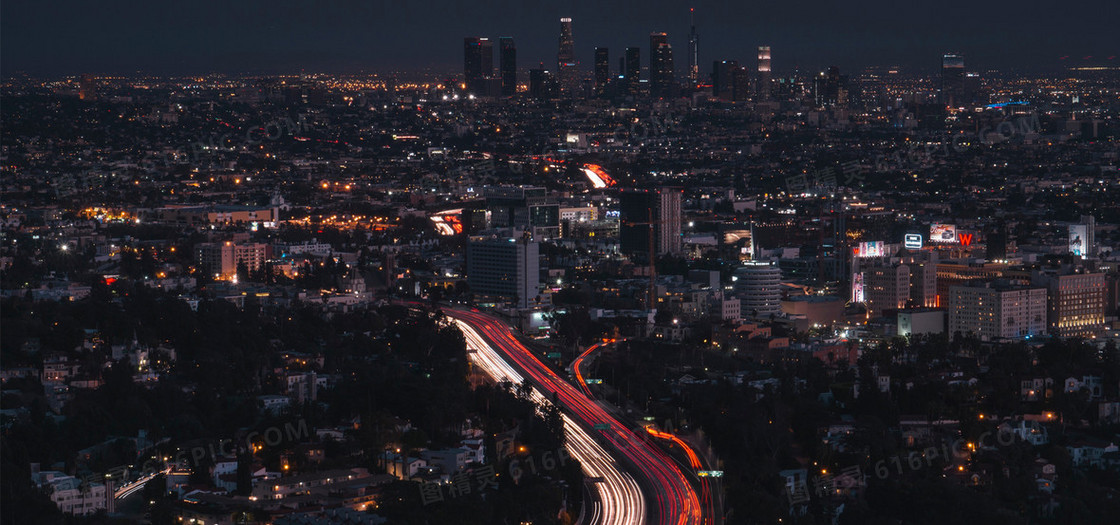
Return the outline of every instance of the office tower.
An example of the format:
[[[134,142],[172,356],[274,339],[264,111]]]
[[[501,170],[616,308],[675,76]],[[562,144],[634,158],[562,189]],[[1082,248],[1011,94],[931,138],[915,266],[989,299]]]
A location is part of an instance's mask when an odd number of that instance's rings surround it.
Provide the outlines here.
[[[594,65],[595,85],[596,94],[603,95],[607,88],[610,78],[609,49],[604,47],[596,47],[595,51]]]
[[[690,31],[688,43],[688,70],[689,88],[695,88],[699,83],[698,41],[699,39],[694,21],[694,9],[690,7]]]
[[[684,191],[679,188],[666,188],[654,190],[625,190],[619,194],[620,228],[620,248],[623,253],[640,260],[646,261],[649,257],[651,239],[654,244],[653,249],[655,255],[680,253],[682,244],[681,235],[681,197]]]
[[[738,62],[733,60],[713,61],[712,84],[712,93],[714,97],[730,101],[733,97],[734,74],[739,66]]]
[[[532,98],[543,100],[555,98],[558,94],[558,88],[556,79],[551,71],[541,68],[530,69],[530,78],[529,93]]]
[[[749,261],[734,270],[732,278],[735,293],[740,299],[740,310],[743,317],[764,318],[781,313],[781,271],[778,266],[766,261]]]
[[[652,97],[668,97],[672,95],[674,79],[672,48],[668,42],[666,32],[652,32],[650,36],[650,92]]]
[[[771,90],[771,50],[770,46],[758,46],[758,86],[757,91],[759,100],[766,100],[770,98]]]
[[[641,75],[640,48],[636,47],[627,47],[625,51],[623,75],[627,94],[635,96],[639,95],[641,90],[640,79]]]
[[[501,236],[475,236],[469,238],[466,251],[467,283],[472,292],[480,302],[502,300],[513,302],[520,307],[529,307],[539,302],[539,244],[526,234],[517,238]]]
[[[964,77],[962,87],[963,104],[975,104],[981,102],[981,78],[979,74],[974,72],[967,72]]]
[[[954,337],[958,332],[963,335],[971,334],[985,341],[1001,339],[1021,339],[1043,333],[1045,329],[1047,291],[1043,288],[1014,286],[1005,281],[995,281],[972,286],[951,286],[949,293],[949,336]]]
[[[815,101],[818,106],[843,106],[847,104],[847,77],[841,75],[838,66],[830,66],[826,73],[819,74],[814,80],[814,93]]]
[[[887,264],[882,266],[867,268],[862,271],[863,279],[863,291],[869,317],[881,316],[884,310],[905,308],[910,297],[910,270],[908,265],[900,264]]]
[[[576,91],[578,80],[578,68],[574,50],[574,43],[572,31],[572,22],[571,18],[561,18],[557,71],[561,89],[565,95],[571,95]]]
[[[515,96],[516,92],[517,73],[516,72],[516,47],[514,41],[511,37],[499,37],[500,56],[499,67],[501,75],[501,95],[505,97]]]
[[[942,60],[941,77],[941,104],[951,107],[958,107],[966,102],[963,99],[963,84],[965,72],[964,57],[958,54],[949,53],[944,55]]]
[[[489,38],[483,37],[465,37],[464,42],[464,78],[469,92],[479,94],[485,94],[487,88],[486,84],[493,73],[493,45]]]
[[[1051,334],[1062,337],[1093,337],[1104,328],[1105,297],[1106,293],[1104,273],[1080,273],[1076,270],[1070,269],[1057,272],[1037,271],[1032,273],[1031,281],[1033,285],[1046,287],[1049,301],[1047,320]]]
[[[738,66],[732,70],[732,90],[731,100],[738,102],[748,101],[751,93],[749,70],[747,66]]]
[[[909,270],[910,289],[907,307],[938,307],[937,286],[937,276],[938,256],[936,251],[921,251],[903,256],[900,261],[907,266]]]
[[[660,188],[658,192],[658,216],[659,222],[656,229],[658,242],[659,253],[677,254],[682,251],[681,211],[683,190],[679,188]]]

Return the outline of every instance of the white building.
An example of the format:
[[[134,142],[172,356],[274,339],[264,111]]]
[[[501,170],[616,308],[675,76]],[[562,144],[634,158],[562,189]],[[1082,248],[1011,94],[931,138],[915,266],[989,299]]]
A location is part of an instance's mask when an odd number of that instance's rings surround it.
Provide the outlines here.
[[[1047,290],[1042,288],[1014,287],[990,283],[980,286],[954,286],[949,289],[949,333],[973,334],[984,340],[1009,339],[1021,339],[1031,336],[1045,333],[1047,316]]]
[[[37,471],[37,466],[33,465],[32,479],[35,484],[47,492],[50,498],[64,514],[85,515],[93,514],[103,509],[109,512],[114,510],[113,490],[112,482],[103,483],[99,481],[83,484],[82,480],[57,471]]]
[[[761,261],[750,261],[735,270],[732,279],[735,293],[740,299],[742,316],[763,317],[781,314],[781,271],[779,267],[769,262]]]

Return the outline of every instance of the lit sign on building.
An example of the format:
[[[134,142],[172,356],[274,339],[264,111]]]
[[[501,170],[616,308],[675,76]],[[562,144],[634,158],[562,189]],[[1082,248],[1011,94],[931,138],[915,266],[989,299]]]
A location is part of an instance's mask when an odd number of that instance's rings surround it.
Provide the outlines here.
[[[904,247],[908,249],[921,249],[923,245],[923,237],[919,234],[906,234],[904,237]]]
[[[1076,256],[1083,256],[1086,254],[1088,233],[1087,225],[1081,224],[1075,224],[1069,226],[1069,252]]]
[[[861,303],[865,302],[865,298],[863,278],[863,272],[854,273],[852,281],[851,302],[856,303]]]
[[[929,242],[934,243],[955,243],[958,241],[956,231],[956,226],[952,224],[931,224]]]
[[[861,258],[882,257],[885,255],[885,244],[881,241],[870,241],[868,242],[860,242],[857,251],[856,255]]]

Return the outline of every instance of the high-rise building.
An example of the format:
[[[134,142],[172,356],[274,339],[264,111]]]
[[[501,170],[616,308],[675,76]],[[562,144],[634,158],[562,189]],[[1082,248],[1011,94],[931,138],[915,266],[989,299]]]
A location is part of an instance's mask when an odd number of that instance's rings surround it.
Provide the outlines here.
[[[641,76],[640,47],[627,47],[625,51],[623,75],[626,93],[633,96],[640,94],[641,88],[640,80]]]
[[[781,313],[781,287],[782,277],[780,267],[767,261],[749,261],[734,270],[732,278],[735,293],[740,299],[741,316],[755,318],[764,318]]]
[[[486,85],[493,73],[493,43],[487,37],[465,37],[464,42],[464,77],[468,91],[478,94],[486,94],[487,89]]]
[[[1070,225],[1068,229],[1069,235],[1069,252],[1077,256],[1084,258],[1096,257],[1095,228],[1095,217],[1091,215],[1082,215],[1080,219],[1079,223]]]
[[[499,67],[501,75],[501,95],[505,97],[515,96],[516,92],[517,77],[516,58],[516,47],[512,37],[499,37],[500,53]]]
[[[541,100],[545,100],[555,98],[558,94],[559,90],[555,76],[551,71],[541,68],[530,69],[530,74],[529,91],[530,97]]]
[[[714,61],[712,75],[712,93],[714,97],[726,100],[732,100],[733,96],[734,73],[739,67],[738,61],[732,60],[726,60],[722,61]]]
[[[698,38],[694,21],[694,9],[690,7],[690,30],[688,44],[688,70],[689,88],[695,88],[699,83]]]
[[[969,286],[951,286],[949,293],[949,333],[951,337],[959,332],[963,335],[972,334],[985,341],[1000,339],[1021,339],[1044,333],[1046,325],[1046,309],[1047,293],[1045,288],[1016,286],[1002,280]]]
[[[230,278],[238,272],[239,267],[243,266],[250,271],[259,271],[263,266],[268,254],[268,245],[261,243],[243,243],[235,244],[229,241],[218,243],[201,243],[195,247],[196,260],[201,268],[220,278]]]
[[[732,70],[732,91],[731,100],[738,102],[748,101],[751,95],[749,68],[746,66],[738,66]]]
[[[526,234],[518,238],[499,236],[474,236],[469,239],[466,252],[467,282],[470,289],[479,300],[504,300],[513,302],[520,307],[529,307],[539,302],[539,244]]]
[[[758,84],[757,92],[759,100],[766,100],[770,98],[771,92],[771,50],[770,46],[758,46],[758,76],[757,80]]]
[[[1106,282],[1104,273],[1082,273],[1073,269],[1059,272],[1037,271],[1032,274],[1032,284],[1047,287],[1049,304],[1047,318],[1050,334],[1062,337],[1093,337],[1104,328]]]
[[[963,56],[953,53],[943,54],[941,73],[941,103],[946,106],[957,107],[965,103],[963,99],[963,86],[965,74],[965,68]]]
[[[869,317],[875,317],[881,315],[885,310],[905,308],[910,298],[910,269],[908,265],[902,264],[889,264],[881,266],[863,269],[863,290]]]
[[[566,95],[574,94],[578,86],[578,66],[574,49],[574,41],[572,31],[572,18],[560,18],[560,29],[558,59],[557,69],[561,90]]]
[[[600,95],[604,94],[610,79],[609,49],[605,47],[595,47],[594,69],[595,87],[596,93]]]
[[[667,40],[667,34],[663,32],[652,32],[650,36],[650,92],[653,97],[668,97],[672,95],[675,80],[672,49]]]
[[[845,106],[847,103],[847,76],[841,75],[838,66],[830,66],[826,73],[819,74],[814,80],[814,91],[815,101],[818,106]]]
[[[647,261],[650,251],[650,240],[654,241],[654,251],[655,255],[680,253],[682,244],[681,233],[681,198],[683,191],[679,188],[665,188],[654,190],[627,190],[619,193],[620,223],[620,248],[623,253]]]

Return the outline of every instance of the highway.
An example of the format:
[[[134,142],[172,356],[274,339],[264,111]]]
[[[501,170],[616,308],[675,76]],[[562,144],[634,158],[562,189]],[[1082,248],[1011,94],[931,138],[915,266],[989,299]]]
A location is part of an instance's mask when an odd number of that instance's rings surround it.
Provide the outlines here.
[[[704,463],[691,445],[674,434],[657,430],[652,425],[645,427],[646,432],[656,438],[666,440],[680,447],[686,455],[690,472],[695,473],[704,469]],[[713,498],[712,479],[708,477],[696,477],[700,488],[700,500],[705,512],[704,523],[717,523],[716,518],[721,515],[717,501]],[[595,344],[589,347],[570,364],[570,371],[577,380],[577,385],[585,394],[589,398],[595,398],[587,384],[583,372],[584,362],[596,351],[608,343],[604,342]],[[617,342],[611,339],[610,343]]]
[[[648,436],[638,436],[596,402],[557,375],[516,339],[503,321],[483,313],[445,308],[444,313],[457,322],[464,333],[476,363],[494,377],[503,377],[519,384],[523,372],[541,391],[534,394],[544,399],[555,399],[565,412],[565,423],[573,457],[591,462],[584,467],[589,477],[604,478],[597,486],[601,504],[594,513],[592,523],[631,524],[651,523],[684,525],[704,523],[703,511],[699,499],[687,476],[669,456],[648,441]],[[605,448],[611,449],[620,461],[613,460]],[[644,497],[638,486],[646,490]]]

